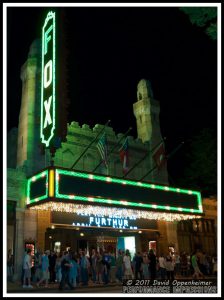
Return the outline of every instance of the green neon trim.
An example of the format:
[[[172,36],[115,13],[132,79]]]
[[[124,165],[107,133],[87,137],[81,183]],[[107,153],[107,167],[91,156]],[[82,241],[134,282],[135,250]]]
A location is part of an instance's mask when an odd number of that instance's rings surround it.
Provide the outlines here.
[[[27,184],[27,196],[26,203],[27,205],[30,204],[46,199],[48,196],[48,170],[46,170],[28,179]],[[39,179],[44,178],[42,177],[46,177],[46,191],[45,195],[32,199],[30,199],[30,192],[31,184]]]
[[[56,123],[55,116],[55,82],[56,74],[55,76],[56,70],[55,72],[56,60],[56,41],[55,37],[56,33],[55,18],[55,13],[53,12],[49,12],[45,20],[44,27],[43,25],[42,32],[42,67],[41,88],[41,119],[40,134],[41,142],[45,144],[47,148],[48,147],[50,142],[54,136],[55,126],[55,121]],[[43,132],[43,118],[44,98],[44,91],[43,87],[44,83],[44,62],[45,42],[45,28],[47,25],[49,20],[50,20],[53,19],[53,49],[52,53],[53,59],[53,68],[52,72],[53,72],[52,76],[53,88],[53,92],[52,96],[53,100],[52,102],[53,110],[52,122],[53,124],[51,129],[51,133],[50,137],[46,140],[44,135]]]
[[[105,176],[96,175],[85,173],[80,173],[80,172],[64,170],[60,169],[56,169],[56,177],[55,194],[56,198],[68,199],[84,201],[88,202],[105,203],[117,205],[124,207],[128,205],[129,206],[154,209],[160,209],[168,211],[178,211],[187,212],[202,213],[203,211],[202,207],[201,194],[195,191],[191,193],[197,196],[198,206],[199,209],[192,209],[180,207],[165,206],[153,204],[137,203],[136,202],[122,201],[114,199],[109,199],[97,198],[91,197],[91,198],[83,196],[71,195],[59,194],[59,178],[60,174],[76,177],[86,178],[91,180],[95,180],[108,182],[109,177],[111,182],[119,184],[124,184],[136,186],[148,188],[152,189],[165,190],[168,192],[171,191],[178,193],[189,194],[189,190],[179,189],[169,187],[168,186],[169,190],[166,189],[167,187],[157,185],[153,184],[144,183],[138,184],[140,182],[121,179]]]

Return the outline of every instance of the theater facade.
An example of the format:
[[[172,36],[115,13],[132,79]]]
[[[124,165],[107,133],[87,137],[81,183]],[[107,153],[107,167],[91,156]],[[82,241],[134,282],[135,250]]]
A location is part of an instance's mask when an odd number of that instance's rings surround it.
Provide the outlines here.
[[[155,100],[149,82],[143,79],[137,85],[137,100],[133,105],[138,137],[128,136],[130,167],[135,166],[128,176],[124,176],[118,150],[127,136],[123,133],[115,133],[112,127],[97,124],[93,127],[74,121],[67,125],[67,134],[66,139],[57,150],[53,159],[49,150],[42,152],[40,148],[40,140],[47,146],[51,138],[52,131],[56,125],[53,120],[54,113],[53,103],[50,89],[55,76],[54,63],[54,45],[49,45],[55,41],[53,34],[51,39],[44,38],[49,43],[47,49],[52,49],[53,60],[45,50],[47,56],[43,59],[43,43],[37,39],[31,45],[27,60],[21,68],[22,95],[18,129],[14,128],[8,133],[7,140],[7,249],[12,249],[14,257],[14,265],[15,279],[21,275],[22,261],[25,249],[30,247],[33,255],[38,248],[43,250],[50,249],[57,252],[67,249],[77,251],[81,248],[90,252],[92,248],[110,251],[117,253],[118,249],[129,249],[132,255],[137,251],[147,251],[152,248],[157,254],[166,253],[170,250],[180,252],[184,250],[189,253],[196,247],[202,246],[207,253],[213,254],[216,250],[216,217],[209,215],[204,207],[200,192],[179,187],[169,186],[166,162],[159,169],[154,167],[153,151],[162,139],[159,120],[160,107],[159,102]],[[106,134],[109,154],[107,170],[101,163],[101,157],[97,147],[97,138],[102,131]],[[56,26],[51,13],[43,27],[48,33]],[[43,68],[48,72],[52,72],[45,81],[41,80],[44,73]],[[43,96],[45,92],[49,101],[44,103]],[[217,208],[214,203],[214,213]]]

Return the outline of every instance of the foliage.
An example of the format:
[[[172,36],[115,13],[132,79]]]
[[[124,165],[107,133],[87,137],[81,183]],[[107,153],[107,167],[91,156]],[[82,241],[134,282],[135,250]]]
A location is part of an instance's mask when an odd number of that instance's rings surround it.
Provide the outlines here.
[[[186,164],[184,171],[184,175],[181,180],[182,185],[193,189],[197,189],[201,190],[203,196],[209,196],[217,194],[217,138],[215,130],[208,128],[202,130],[189,141],[187,147],[185,154]]]
[[[215,40],[217,39],[217,8],[215,7],[182,7],[179,9],[188,15],[191,22],[191,23],[203,28],[208,36],[212,39]]]

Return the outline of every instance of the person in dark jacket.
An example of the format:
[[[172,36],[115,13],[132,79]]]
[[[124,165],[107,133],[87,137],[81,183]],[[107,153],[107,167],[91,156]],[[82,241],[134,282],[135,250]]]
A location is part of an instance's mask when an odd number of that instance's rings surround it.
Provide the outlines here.
[[[156,266],[157,264],[156,257],[153,250],[151,249],[150,249],[148,257],[149,259],[149,267],[151,275],[151,280],[152,280],[156,279]]]
[[[59,287],[60,290],[62,290],[64,289],[66,284],[71,288],[69,289],[74,289],[73,285],[70,283],[69,278],[70,269],[72,266],[69,261],[70,259],[69,255],[67,251],[65,251],[63,257],[62,256],[61,266],[61,270],[62,276],[61,281]]]
[[[50,251],[50,255],[48,256],[49,262],[49,274],[50,276],[49,283],[54,283],[56,279],[56,275],[55,268],[57,256],[54,252],[55,251]]]
[[[136,256],[135,254],[133,261],[134,259],[135,265],[135,279],[142,279],[142,270],[141,266],[142,266],[143,259],[140,252],[137,252]]]

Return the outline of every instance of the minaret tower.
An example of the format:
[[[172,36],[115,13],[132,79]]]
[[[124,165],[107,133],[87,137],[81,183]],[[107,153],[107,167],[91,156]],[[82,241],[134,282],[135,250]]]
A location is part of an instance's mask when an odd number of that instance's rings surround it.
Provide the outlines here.
[[[149,142],[149,150],[151,154],[151,169],[155,164],[153,160],[152,155],[156,149],[155,149],[158,144],[162,141],[162,137],[160,127],[160,122],[159,118],[160,110],[160,106],[158,101],[154,99],[153,94],[149,80],[141,79],[137,86],[137,102],[133,103],[133,108],[134,114],[136,118],[137,124],[137,132],[138,138],[142,140],[142,143]],[[148,179],[158,183],[167,184],[168,182],[167,165],[166,167],[166,163],[160,170],[156,169],[147,177]]]
[[[40,114],[39,101],[40,103],[40,90],[39,86],[40,80],[40,64],[41,44],[40,40],[35,40],[31,45],[27,61],[24,64],[21,69],[22,91],[22,96],[20,112],[19,118],[17,150],[17,167],[26,167],[26,171],[27,175],[31,174],[41,168],[41,161],[44,168],[44,157],[40,155],[39,140]]]
[[[150,90],[149,83],[147,80],[143,79],[138,83],[137,90],[137,102],[133,104],[134,114],[136,118],[137,122],[137,130],[138,138],[142,140],[143,143],[151,140],[152,132],[151,116],[150,111]]]

